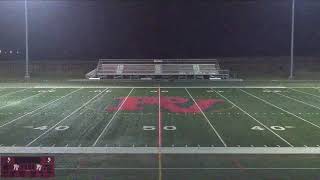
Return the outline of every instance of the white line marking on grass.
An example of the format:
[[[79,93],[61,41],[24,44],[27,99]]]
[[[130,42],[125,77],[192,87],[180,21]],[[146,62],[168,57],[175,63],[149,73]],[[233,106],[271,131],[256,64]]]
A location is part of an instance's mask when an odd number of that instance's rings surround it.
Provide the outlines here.
[[[292,88],[288,88],[290,89],[297,92],[309,95],[315,97],[320,98],[320,96],[310,93],[298,90]]]
[[[286,113],[291,115],[299,119],[312,125],[318,128],[320,128],[320,126],[317,125],[307,120],[306,120],[303,118],[292,113],[277,106],[267,101],[252,94],[241,89],[239,90],[251,96],[264,102],[269,105],[281,110],[284,112],[286,112]]]
[[[1,128],[18,120],[28,115],[32,114],[37,111],[42,109],[54,103],[55,103],[60,100],[82,89],[78,89],[76,90],[71,92],[61,97],[46,104],[45,105],[38,108],[25,114],[10,121],[4,124],[0,125],[0,129]],[[33,126],[28,126],[28,129],[29,128],[33,128]],[[25,126],[26,128],[27,128],[27,126]]]
[[[102,136],[108,128],[111,123],[117,114],[121,109],[124,104],[134,89],[135,88],[132,88],[126,97],[121,104],[117,110],[113,115],[112,117],[107,124],[101,133],[95,141],[92,146],[96,146],[96,145]]]
[[[11,92],[6,94],[0,95],[0,97],[2,97],[14,94],[20,92],[27,90],[28,88],[24,89]]]
[[[306,147],[300,146],[302,147],[213,147],[215,148],[209,147],[161,147],[160,150],[161,154],[266,154],[278,154],[276,155],[285,154],[285,155],[292,154],[296,155],[299,154],[305,154],[320,155],[320,147]],[[4,147],[0,147],[0,151],[2,155],[5,154],[155,154],[155,155],[159,154],[159,147],[112,147],[113,146],[105,147],[62,147],[64,146],[56,147],[16,147],[6,146]]]
[[[300,100],[287,96],[279,93],[274,93],[276,94],[287,98],[293,100],[297,102],[299,102],[306,105],[310,106],[319,110],[320,110],[320,107],[310,104]]]
[[[161,92],[162,92],[159,86],[158,89],[158,147],[162,147],[162,124],[161,120],[162,122],[161,106]],[[160,154],[160,151],[159,152]]]
[[[21,102],[27,100],[36,96],[38,96],[46,93],[47,92],[43,92],[39,93],[29,96],[25,98],[12,103],[10,103],[0,107],[0,109],[2,109],[6,107],[11,106],[13,105]]]
[[[226,168],[222,167],[221,168],[217,167],[198,168],[191,168],[185,167],[187,168],[182,167],[180,168],[163,168],[161,169],[168,170],[319,170],[320,168],[320,167],[309,168],[299,167],[298,168],[292,167],[276,168],[264,167],[258,168],[252,167],[231,168],[225,167]],[[97,168],[89,168],[91,167],[83,168],[79,168],[77,167],[71,168],[57,167],[56,170],[156,170],[159,168],[119,168],[103,168],[105,167]]]
[[[85,88],[89,89],[96,88],[104,88],[123,89],[133,89],[131,88],[138,89],[153,89],[159,87],[157,86],[106,86],[89,86],[91,85],[85,86],[42,86],[38,85],[36,86],[31,87],[29,86],[25,86],[5,87],[8,88],[27,88],[31,89],[56,88],[56,89],[60,88]],[[185,89],[183,88],[194,89],[206,89],[210,88],[229,89],[236,89],[241,88],[252,89],[263,89],[267,88],[278,89],[284,89],[288,88],[290,87],[283,86],[163,86],[160,88],[176,89],[180,89],[178,88]],[[314,88],[316,87],[308,86],[303,86],[305,87],[297,86],[290,86],[291,89],[292,88]]]
[[[227,146],[227,145],[222,138],[218,132],[215,128],[211,123],[205,114],[199,106],[198,104],[190,93],[187,89],[186,87],[185,89],[187,93],[188,93],[190,97],[196,105],[197,107],[200,111],[206,120],[217,136],[223,144],[226,148]]]
[[[29,146],[40,138],[44,135],[51,131],[53,129],[62,122],[64,121],[73,115],[80,110],[86,106],[99,96],[107,90],[106,88],[105,90],[104,90],[89,100],[81,106],[75,110],[67,116],[61,120],[53,126],[40,135],[36,138],[26,145],[27,146]]]
[[[264,128],[268,130],[280,139],[290,146],[293,147],[293,145],[276,133],[271,129],[251,115],[246,111],[241,108],[230,100],[218,92],[214,91],[230,103],[237,107],[240,110],[248,116],[264,127]]]

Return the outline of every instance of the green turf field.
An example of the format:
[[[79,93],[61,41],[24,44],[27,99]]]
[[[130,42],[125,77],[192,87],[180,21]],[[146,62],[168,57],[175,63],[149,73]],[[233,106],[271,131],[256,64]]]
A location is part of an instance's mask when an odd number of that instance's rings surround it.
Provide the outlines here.
[[[164,88],[152,88],[5,88],[1,88],[0,93],[0,146],[35,146],[56,147],[121,146],[127,147],[134,146],[141,146],[156,147],[160,145],[166,147],[177,146],[226,147],[265,147],[288,146],[301,147],[305,146],[314,147],[319,146],[320,130],[319,112],[320,106],[320,90],[315,88]]]
[[[248,147],[252,148],[259,147],[269,148],[276,147],[320,147],[320,89],[316,87],[261,87],[257,88],[239,87],[146,87],[57,87],[43,88],[7,87],[0,87],[0,147],[7,147],[151,147],[213,147]],[[160,161],[158,156],[146,155],[139,158],[143,165],[134,160],[125,160],[124,157],[116,158],[109,164],[102,162],[86,165],[79,169],[79,157],[74,158],[77,165],[63,163],[58,159],[57,179],[69,179],[73,175],[81,179],[79,174],[84,173],[85,179],[94,178],[98,174],[106,176],[105,172],[109,172],[113,179],[128,179],[120,176],[124,172],[131,174],[129,179],[140,179],[144,175],[149,179],[171,179],[175,176],[185,179],[209,179],[213,177],[223,179],[233,179],[239,175],[243,179],[250,177],[254,179],[300,179],[305,176],[314,179],[318,178],[318,173],[320,165],[318,160],[313,160],[314,156],[292,158],[287,156],[265,157],[239,156],[231,158],[227,155],[212,155],[197,157],[197,155],[169,155],[163,154]],[[297,163],[306,159],[307,163]],[[105,158],[111,160],[114,156],[110,158],[102,157],[100,161]],[[139,166],[136,170],[133,166]]]

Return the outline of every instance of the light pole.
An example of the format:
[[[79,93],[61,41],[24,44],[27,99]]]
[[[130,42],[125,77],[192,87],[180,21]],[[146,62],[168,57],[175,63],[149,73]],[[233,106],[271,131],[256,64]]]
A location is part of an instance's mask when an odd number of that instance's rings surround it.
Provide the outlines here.
[[[290,70],[290,74],[289,79],[293,79],[294,77],[293,73],[294,69],[294,41],[295,19],[295,0],[292,0],[292,12],[291,29],[291,57]]]
[[[28,28],[28,11],[27,0],[25,0],[24,6],[25,12],[25,79],[30,79],[29,68],[29,45]]]

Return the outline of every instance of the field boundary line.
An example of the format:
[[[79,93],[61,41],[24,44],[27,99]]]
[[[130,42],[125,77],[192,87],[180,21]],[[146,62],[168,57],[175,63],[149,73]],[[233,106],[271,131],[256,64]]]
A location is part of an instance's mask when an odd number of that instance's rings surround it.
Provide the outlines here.
[[[320,107],[310,104],[300,100],[294,98],[286,95],[284,95],[280,93],[274,93],[276,94],[287,98],[293,100],[297,102],[299,102],[306,105],[317,109],[320,110]]]
[[[34,97],[37,96],[47,93],[48,92],[39,92],[39,93],[32,95],[17,101],[12,103],[10,103],[0,107],[0,109],[2,109],[6,107],[12,106],[16,103],[21,103],[19,102],[25,101]],[[56,89],[54,88],[49,88],[52,89]]]
[[[82,89],[80,88],[67,94],[57,99],[49,101],[48,103],[42,106],[37,108],[37,109],[31,111],[21,116],[16,118],[1,125],[0,124],[0,128],[1,128],[18,120],[28,115],[30,115],[39,110],[41,110],[54,103],[74,93]]]
[[[225,147],[227,147],[227,145],[222,138],[218,132],[212,124],[205,114],[199,106],[198,104],[190,93],[187,89],[186,87],[185,89],[187,93],[188,93],[190,97],[193,101],[204,117],[215,133],[216,135],[220,140]]]
[[[224,96],[218,92],[214,90],[215,92],[226,100],[230,103],[237,107],[240,110],[248,116],[254,120],[259,124],[261,125],[268,130],[273,134],[279,138],[280,139],[287,144],[292,147],[295,147],[285,139],[273,131],[268,127],[264,124],[251,115],[246,111],[244,110],[240,107]]]
[[[292,88],[288,88],[290,89],[297,92],[305,94],[310,95],[314,97],[320,98],[320,96],[318,95],[317,95],[310,93],[298,90]]]
[[[319,170],[320,168],[320,167],[309,167],[311,168],[305,167],[262,167],[245,167],[241,168],[223,167],[218,168],[220,167],[194,168],[190,167],[170,168],[165,168],[167,167],[161,169],[168,170]],[[100,168],[89,168],[91,167],[83,168],[76,168],[78,167],[71,168],[57,167],[54,169],[59,170],[155,170],[158,168],[135,168],[131,167],[123,168],[125,167],[113,168],[102,167]]]
[[[81,106],[75,110],[67,116],[54,125],[50,128],[45,131],[45,132],[41,134],[36,138],[26,145],[27,147],[29,146],[40,138],[44,135],[46,134],[62,122],[70,117],[80,110],[86,106],[90,103],[96,98],[106,91],[108,89],[103,90],[103,91],[99,93],[95,96],[89,100]]]
[[[89,86],[91,85],[85,86],[81,85],[77,86],[76,85],[70,86],[53,86],[49,85],[47,86],[25,86],[7,87],[4,88],[20,88],[35,89],[54,88],[58,89],[61,88],[105,88],[114,88],[114,89],[118,88],[122,88],[131,89],[131,88],[138,89],[144,88],[153,89],[159,87],[157,86],[107,86],[109,85],[101,86]],[[192,88],[196,89],[201,88],[201,89],[206,88],[228,88],[232,89],[241,88],[250,88],[248,89],[255,88],[261,89],[266,88],[282,89],[291,88],[316,88],[314,87],[297,87],[291,86],[293,87],[279,86],[161,86],[161,88],[166,88],[173,89],[178,88],[185,89],[183,88],[194,89]],[[1,86],[1,82],[0,84]]]
[[[277,155],[282,154],[305,155],[320,155],[320,147],[161,147],[160,150],[162,154],[249,154],[254,154],[252,155],[261,154],[271,154]],[[0,155],[9,154],[150,154],[157,155],[159,152],[159,147],[19,147],[15,146],[15,147],[9,146],[11,147],[0,147]]]
[[[113,115],[112,117],[107,124],[103,130],[95,141],[92,146],[96,146],[96,145],[109,126],[113,120],[124,104],[134,89],[135,88],[132,88],[126,97],[121,104],[117,110]]]
[[[14,91],[15,92],[10,92],[6,94],[0,95],[0,97],[4,97],[10,95],[20,92],[24,91],[28,89],[31,89],[29,88],[25,88],[25,89]],[[6,88],[4,89],[8,89],[10,88]]]
[[[262,101],[267,104],[283,111],[283,112],[287,112],[286,113],[291,115],[299,119],[312,125],[318,128],[320,128],[320,126],[317,125],[299,116],[297,116],[297,115],[286,110],[271,103],[267,101],[252,94],[241,89],[239,90],[253,97]]]
[[[298,89],[314,89],[318,90],[319,87],[309,86],[258,86],[253,86],[247,85],[249,86],[244,85],[240,86],[208,86],[198,85],[200,86],[194,85],[196,86],[161,86],[161,88],[174,89],[179,89],[177,88],[185,89],[183,88],[194,89],[208,89],[213,88],[218,89],[241,89],[239,88],[248,89],[263,89],[267,88],[276,89],[289,89],[293,88]],[[52,85],[49,85],[45,86],[18,86],[12,87],[14,86],[7,86],[2,88],[16,88],[37,89],[46,89],[53,88],[58,89],[69,88],[84,88],[82,89],[90,88],[104,88],[119,89],[117,88],[129,89],[133,88],[136,89],[146,88],[151,89],[157,88],[159,86],[152,86],[148,85],[144,86],[114,86],[110,85],[90,86],[92,85],[85,86],[81,85],[77,86],[78,85],[73,85],[67,86],[69,85],[62,86]]]

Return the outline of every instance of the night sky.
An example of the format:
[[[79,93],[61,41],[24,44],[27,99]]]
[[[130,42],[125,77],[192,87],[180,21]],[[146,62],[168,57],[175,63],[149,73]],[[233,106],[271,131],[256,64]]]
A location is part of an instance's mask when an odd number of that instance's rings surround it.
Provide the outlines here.
[[[48,59],[91,59],[95,60],[99,58],[204,58],[229,56],[290,56],[291,7],[290,0],[258,0],[254,1],[236,0],[221,1],[207,0],[182,1],[124,0],[106,0],[102,1],[86,0],[29,0],[30,50],[30,58],[35,60]],[[297,0],[296,17],[296,55],[303,56],[320,56],[320,0]],[[24,45],[24,2],[20,0],[2,1],[0,3],[0,50],[18,50],[21,55],[8,55],[0,54],[1,60],[23,57]]]

